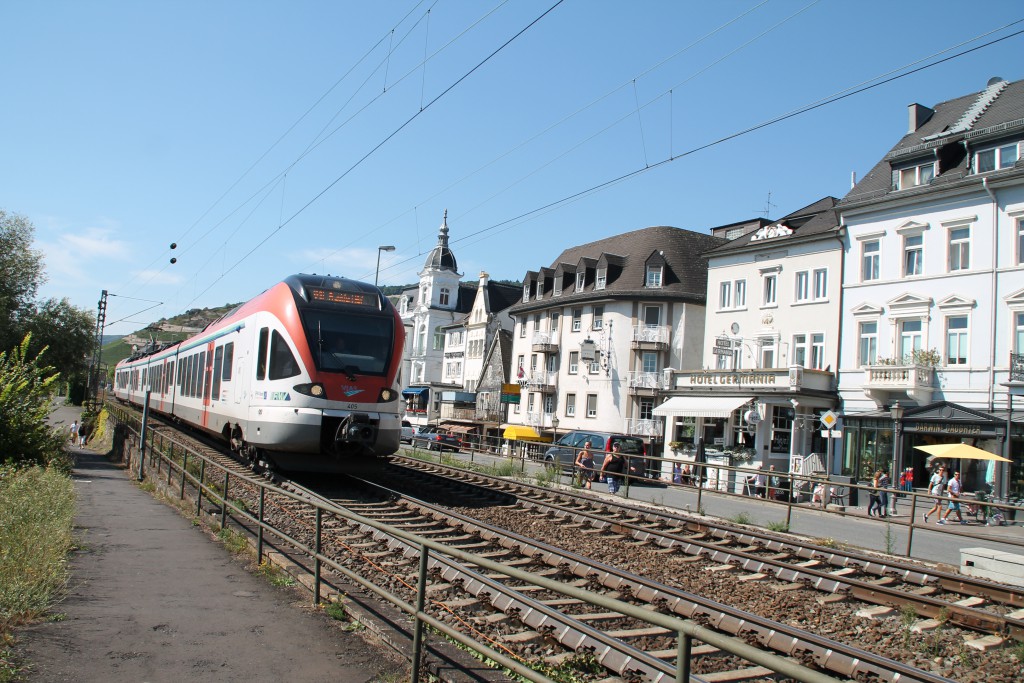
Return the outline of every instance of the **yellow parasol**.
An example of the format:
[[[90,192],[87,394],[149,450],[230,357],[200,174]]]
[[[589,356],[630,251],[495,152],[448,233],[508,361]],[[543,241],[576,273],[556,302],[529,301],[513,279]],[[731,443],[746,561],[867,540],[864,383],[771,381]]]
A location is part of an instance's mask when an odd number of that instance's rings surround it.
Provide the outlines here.
[[[941,457],[953,459],[968,459],[992,461],[1007,462],[1011,462],[1010,460],[997,454],[966,444],[957,442],[958,443],[952,443],[922,446],[916,446],[915,448],[930,454],[933,457]]]

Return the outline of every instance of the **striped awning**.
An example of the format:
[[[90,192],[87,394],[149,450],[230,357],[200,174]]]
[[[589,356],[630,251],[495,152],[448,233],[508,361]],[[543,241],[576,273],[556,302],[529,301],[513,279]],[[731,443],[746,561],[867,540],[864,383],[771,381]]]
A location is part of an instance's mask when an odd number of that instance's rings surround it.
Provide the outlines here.
[[[736,409],[752,400],[751,396],[725,396],[721,397],[699,396],[677,396],[654,408],[653,415],[663,417],[691,417],[714,418],[728,418]]]

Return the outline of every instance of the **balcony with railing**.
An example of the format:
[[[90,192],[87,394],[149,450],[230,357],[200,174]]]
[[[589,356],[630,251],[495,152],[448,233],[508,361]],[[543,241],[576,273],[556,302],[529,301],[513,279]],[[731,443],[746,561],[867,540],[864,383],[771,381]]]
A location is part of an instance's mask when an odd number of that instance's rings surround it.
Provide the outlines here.
[[[538,332],[533,333],[531,341],[532,352],[550,354],[558,352],[559,345],[558,332]]]
[[[531,370],[525,375],[523,383],[531,390],[546,393],[550,393],[555,391],[557,386],[557,371],[537,370]]]
[[[634,371],[627,374],[627,389],[631,395],[653,396],[667,387],[664,373],[658,372],[638,372]]]
[[[637,325],[633,327],[633,334],[630,347],[634,350],[659,351],[665,351],[669,349],[670,335],[670,327],[663,325]]]
[[[552,418],[556,415],[548,412],[535,411],[533,412],[526,412],[524,416],[524,423],[532,427],[539,432],[543,430],[548,430],[553,429],[552,424]]]
[[[626,434],[656,439],[661,439],[663,431],[664,420],[630,418],[625,420],[624,431]]]
[[[887,405],[904,394],[919,404],[925,404],[931,401],[934,385],[934,370],[933,366],[917,363],[908,363],[904,364],[882,364],[865,366],[865,379],[862,387],[865,394],[879,405]]]

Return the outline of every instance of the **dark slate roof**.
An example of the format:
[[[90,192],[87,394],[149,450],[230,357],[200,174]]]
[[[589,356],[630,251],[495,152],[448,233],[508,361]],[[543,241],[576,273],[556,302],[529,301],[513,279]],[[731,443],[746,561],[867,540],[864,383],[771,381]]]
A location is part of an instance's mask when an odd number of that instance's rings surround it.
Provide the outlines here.
[[[487,287],[488,302],[490,307],[490,312],[496,314],[505,310],[516,303],[522,295],[522,288],[519,286],[489,281],[488,280]]]
[[[775,244],[829,234],[835,231],[839,225],[838,215],[834,208],[839,201],[836,197],[827,196],[815,202],[763,226],[759,229],[742,235],[706,253],[711,257],[740,250],[770,248]],[[781,225],[792,230],[792,234],[758,239],[754,239],[759,235]]]
[[[658,226],[641,229],[566,249],[549,265],[557,277],[563,277],[562,294],[553,297],[550,283],[541,283],[544,297],[538,301],[534,295],[524,304],[521,299],[510,310],[511,314],[594,299],[631,298],[684,300],[702,304],[706,300],[707,261],[703,253],[723,244],[725,240],[707,234],[666,226]],[[645,288],[646,262],[662,251],[665,264],[661,288]],[[594,290],[594,268],[603,255],[607,255],[608,267],[606,288],[602,290]],[[586,285],[583,292],[575,292],[575,273],[580,265],[587,266]],[[537,271],[528,271],[524,284],[537,280]]]
[[[840,202],[840,207],[875,200],[924,194],[963,182],[976,183],[981,176],[970,174],[971,156],[964,147],[965,143],[972,150],[1001,139],[1018,139],[1024,136],[1024,81],[1009,82],[993,78],[985,89],[935,105],[932,109],[922,108],[924,115],[931,114],[915,130],[904,135],[896,144],[856,185]],[[899,190],[892,190],[892,171],[906,164],[937,158],[940,166],[934,180],[927,185]],[[1022,171],[1022,162],[1018,161],[1017,168],[993,173],[1008,174]]]

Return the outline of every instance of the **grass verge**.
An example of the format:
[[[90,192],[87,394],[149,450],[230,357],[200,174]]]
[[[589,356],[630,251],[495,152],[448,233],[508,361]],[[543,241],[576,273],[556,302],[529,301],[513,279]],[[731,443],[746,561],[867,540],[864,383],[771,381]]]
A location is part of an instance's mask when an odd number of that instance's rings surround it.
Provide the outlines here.
[[[65,592],[68,580],[67,554],[72,547],[72,522],[75,505],[73,485],[69,477],[54,468],[29,467],[19,469],[6,467],[0,469],[0,541],[0,683],[15,680],[19,670],[11,652],[14,627],[40,618]]]

